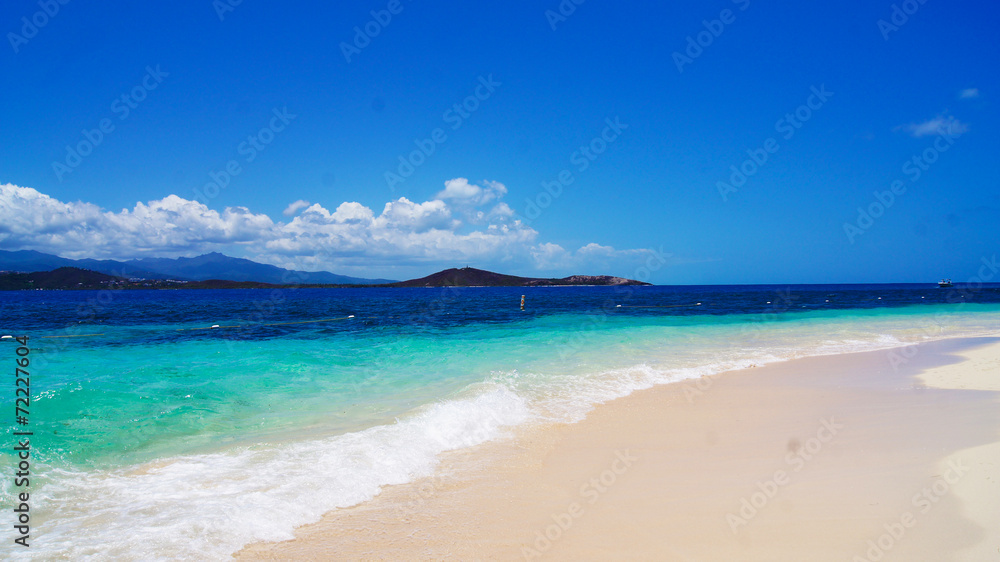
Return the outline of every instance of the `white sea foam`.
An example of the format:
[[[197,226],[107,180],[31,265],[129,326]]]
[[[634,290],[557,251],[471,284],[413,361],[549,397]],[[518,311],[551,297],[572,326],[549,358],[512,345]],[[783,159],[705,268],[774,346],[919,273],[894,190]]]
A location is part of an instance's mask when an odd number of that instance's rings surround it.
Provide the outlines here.
[[[36,538],[29,555],[62,560],[135,560],[222,559],[254,540],[289,540],[295,527],[318,520],[324,512],[370,500],[386,485],[403,483],[433,473],[440,452],[477,444],[501,436],[505,429],[525,421],[530,415],[524,399],[498,385],[483,385],[476,394],[430,405],[398,422],[329,438],[286,444],[271,444],[232,452],[165,459],[155,464],[111,471],[77,472],[36,467],[48,473],[48,482],[32,495],[32,512],[46,515],[46,521],[32,529]],[[10,549],[4,556],[27,557],[28,553]]]
[[[325,438],[285,443],[272,443],[219,453],[168,458],[150,464],[109,471],[73,471],[37,466],[46,477],[32,496],[32,511],[38,513],[30,555],[46,559],[89,560],[225,559],[245,545],[260,540],[277,541],[292,538],[294,528],[317,520],[325,512],[370,500],[386,485],[403,483],[434,473],[441,452],[475,445],[508,435],[513,427],[529,422],[577,422],[595,405],[645,388],[800,357],[885,349],[956,335],[987,335],[992,330],[980,319],[931,334],[908,327],[905,319],[890,325],[870,326],[826,324],[808,325],[776,324],[749,331],[736,327],[660,341],[645,327],[643,341],[621,347],[588,348],[570,360],[553,362],[552,370],[495,372],[484,382],[469,386],[459,396],[427,405],[389,424]],[[7,545],[0,546],[0,554],[11,559],[30,556]],[[607,360],[610,349],[633,352]]]

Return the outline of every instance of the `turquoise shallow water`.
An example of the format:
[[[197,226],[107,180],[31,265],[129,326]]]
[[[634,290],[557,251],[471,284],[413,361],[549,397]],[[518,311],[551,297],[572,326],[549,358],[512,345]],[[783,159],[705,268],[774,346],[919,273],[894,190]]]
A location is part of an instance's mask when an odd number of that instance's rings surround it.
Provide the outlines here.
[[[371,499],[383,485],[405,482],[433,472],[439,453],[503,437],[522,424],[579,420],[594,405],[643,388],[741,367],[804,356],[881,349],[946,337],[997,335],[1000,292],[995,288],[946,291],[926,287],[877,285],[792,287],[489,289],[387,291],[193,291],[116,293],[2,293],[2,333],[29,334],[32,365],[32,556],[48,559],[223,559],[249,541],[289,539],[293,527],[316,520],[323,512]],[[13,365],[15,343],[0,342],[0,360]],[[13,473],[14,459],[8,446],[0,456],[5,475]],[[10,513],[12,480],[3,479],[3,510]],[[8,541],[0,547],[3,556],[26,556]],[[515,303],[527,292],[530,310],[521,312]],[[13,412],[13,393],[3,396],[3,409]],[[289,323],[333,318],[330,322]]]

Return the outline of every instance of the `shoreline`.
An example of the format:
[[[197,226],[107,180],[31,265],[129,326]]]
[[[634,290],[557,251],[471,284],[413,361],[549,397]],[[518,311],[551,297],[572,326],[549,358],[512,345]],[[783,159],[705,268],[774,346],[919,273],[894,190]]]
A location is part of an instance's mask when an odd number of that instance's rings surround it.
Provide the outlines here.
[[[937,559],[973,560],[997,551],[1000,520],[989,508],[1000,503],[996,476],[988,471],[998,461],[998,389],[974,389],[997,377],[1000,347],[998,338],[960,338],[880,351],[805,358],[655,387],[600,405],[579,423],[527,429],[513,439],[447,453],[435,475],[407,484],[385,487],[379,496],[360,505],[328,513],[317,523],[298,528],[292,542],[250,544],[235,555],[238,559],[267,560],[295,558],[436,559],[449,557],[493,559],[595,559],[613,557],[672,560],[701,559],[875,559],[891,551],[890,559],[918,559],[932,552]],[[914,350],[900,362],[899,350]]]

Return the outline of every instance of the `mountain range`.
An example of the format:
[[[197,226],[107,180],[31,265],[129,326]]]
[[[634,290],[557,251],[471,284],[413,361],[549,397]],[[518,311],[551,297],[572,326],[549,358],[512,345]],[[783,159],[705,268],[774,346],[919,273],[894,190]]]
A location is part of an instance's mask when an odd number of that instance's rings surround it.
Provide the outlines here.
[[[566,285],[649,285],[642,282],[618,277],[579,275],[562,278],[535,278],[507,275],[468,267],[447,269],[422,278],[398,282],[390,280],[358,278],[326,272],[307,272],[290,270],[241,258],[234,258],[215,252],[191,258],[145,258],[126,261],[85,259],[74,260],[30,250],[10,251],[0,250],[0,272],[17,272],[22,275],[5,275],[9,289],[29,287],[46,288],[96,288],[111,282],[123,283],[130,279],[157,281],[173,280],[185,282],[200,282],[211,281],[220,287],[243,286],[238,284],[303,285],[367,285],[393,287],[553,286]],[[214,288],[212,284],[197,283],[187,287]],[[32,275],[46,271],[51,275]],[[164,283],[156,282],[158,288]],[[93,272],[103,275],[89,275]]]
[[[10,251],[0,250],[0,271],[41,272],[67,267],[80,268],[125,278],[170,279],[185,281],[200,281],[216,279],[240,282],[254,282],[282,284],[384,284],[393,282],[392,280],[357,278],[323,271],[309,272],[290,270],[241,258],[231,257],[215,252],[191,258],[145,258],[126,261],[85,259],[75,260],[30,250]]]

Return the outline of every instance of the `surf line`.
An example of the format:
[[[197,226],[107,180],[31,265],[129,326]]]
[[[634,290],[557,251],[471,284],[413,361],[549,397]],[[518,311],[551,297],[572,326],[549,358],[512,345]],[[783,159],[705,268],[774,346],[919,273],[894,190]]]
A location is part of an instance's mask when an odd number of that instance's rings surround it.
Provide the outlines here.
[[[65,338],[82,337],[86,337],[103,336],[105,333],[99,333],[95,334],[83,334],[65,335],[43,336],[33,336],[31,337],[46,338]],[[9,340],[13,341],[13,336],[5,335],[0,337],[0,341]]]
[[[689,307],[700,306],[703,304],[700,302],[693,304],[666,305],[617,305],[616,308],[666,308],[685,307]]]
[[[312,323],[327,322],[350,319],[356,317],[353,315],[348,315],[350,316],[335,318],[297,321],[259,324],[237,325],[228,325],[224,326],[216,324],[208,327],[186,328],[182,328],[174,329],[178,331],[207,330],[216,329],[226,329],[251,327],[260,326],[269,326],[286,325]]]
[[[174,329],[177,331],[182,331],[241,328],[257,326],[273,326],[299,324],[328,322],[355,318],[354,314],[345,317],[322,319],[260,324],[240,325],[228,325],[224,326],[216,324],[208,327],[186,328]],[[45,336],[36,336],[40,338],[69,338],[88,337],[105,336],[104,332],[94,334],[53,335]],[[13,336],[8,336],[0,336],[0,341],[9,339],[13,341]]]

